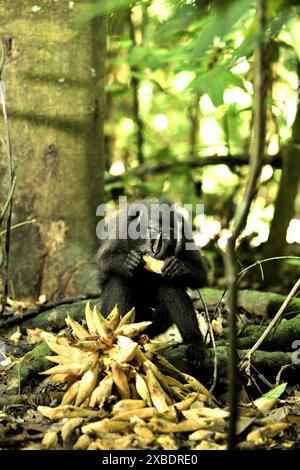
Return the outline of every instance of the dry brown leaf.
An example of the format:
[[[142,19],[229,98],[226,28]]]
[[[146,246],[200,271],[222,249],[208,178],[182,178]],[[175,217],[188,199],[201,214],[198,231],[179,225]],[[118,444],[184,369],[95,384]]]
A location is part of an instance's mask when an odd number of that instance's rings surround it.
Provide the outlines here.
[[[262,427],[255,430],[251,432],[247,435],[247,441],[251,441],[255,442],[256,445],[260,445],[264,444],[267,440],[276,436],[279,434],[288,427],[289,427],[289,423],[274,423]]]

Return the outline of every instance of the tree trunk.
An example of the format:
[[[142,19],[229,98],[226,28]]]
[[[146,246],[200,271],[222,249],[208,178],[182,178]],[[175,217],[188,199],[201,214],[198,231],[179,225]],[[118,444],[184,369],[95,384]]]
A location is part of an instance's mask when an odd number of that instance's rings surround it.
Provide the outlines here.
[[[74,14],[82,0],[74,2],[54,2],[50,0],[40,0],[36,6],[34,2],[14,0],[9,1],[0,0],[0,20],[2,35],[7,47],[7,54],[3,77],[6,85],[13,152],[17,169],[17,187],[14,199],[13,224],[33,218],[36,222],[12,231],[10,267],[10,279],[16,296],[37,296],[44,292],[50,299],[90,290],[93,284],[91,264],[97,247],[96,230],[96,208],[103,200],[103,168],[104,64],[106,45],[106,28],[104,19],[98,17],[88,23],[76,22]],[[0,201],[1,205],[8,191],[5,185],[6,180],[2,172],[1,179],[2,189]],[[0,166],[5,169],[5,149],[0,146]]]
[[[293,128],[291,141],[284,152],[281,178],[278,192],[275,204],[275,210],[273,219],[271,224],[269,237],[264,249],[263,258],[269,258],[284,255],[286,246],[286,235],[289,224],[294,214],[295,208],[295,202],[299,186],[300,176],[300,154],[299,150],[300,140],[300,106],[299,103]],[[280,262],[276,261],[270,261],[264,265],[265,284],[271,284],[276,283],[280,278],[281,273]],[[300,79],[300,63],[298,60],[297,67],[298,76]]]

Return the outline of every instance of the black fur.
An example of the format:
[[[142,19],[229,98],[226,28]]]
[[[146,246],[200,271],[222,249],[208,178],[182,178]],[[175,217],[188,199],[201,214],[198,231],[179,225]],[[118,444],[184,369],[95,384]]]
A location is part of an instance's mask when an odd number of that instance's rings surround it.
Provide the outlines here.
[[[186,287],[197,288],[202,287],[206,281],[207,271],[206,264],[195,246],[191,235],[185,226],[183,231],[184,220],[178,212],[174,212],[168,224],[160,217],[155,217],[150,220],[145,219],[138,203],[130,205],[129,216],[120,212],[117,218],[111,221],[108,227],[108,232],[112,231],[115,223],[127,233],[131,222],[137,225],[143,232],[142,238],[133,240],[129,237],[122,239],[115,238],[103,241],[97,255],[97,259],[100,287],[102,291],[102,313],[107,316],[117,302],[122,316],[134,306],[136,310],[136,321],[152,320],[153,324],[145,332],[151,337],[163,332],[171,325],[176,323],[184,342],[190,344],[189,352],[194,363],[199,366],[203,359],[204,348],[202,336],[199,329],[193,305],[186,291]],[[144,270],[143,253],[147,253],[156,258],[164,260],[162,274],[158,274]],[[164,208],[170,207],[172,203],[165,201],[160,201],[160,208],[164,214]],[[148,210],[154,201],[140,201]],[[190,250],[185,249],[188,241],[194,249]],[[179,234],[179,238],[175,239],[175,233]],[[168,236],[168,229],[172,230]]]

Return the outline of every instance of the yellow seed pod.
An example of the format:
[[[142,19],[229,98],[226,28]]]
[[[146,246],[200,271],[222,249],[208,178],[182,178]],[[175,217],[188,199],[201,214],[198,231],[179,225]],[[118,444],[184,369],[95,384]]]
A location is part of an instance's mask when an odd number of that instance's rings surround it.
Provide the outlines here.
[[[68,316],[65,321],[66,321],[67,325],[71,328],[74,336],[79,339],[83,339],[89,336],[89,333],[83,326],[73,319],[68,315]]]
[[[121,319],[118,325],[118,329],[119,328],[130,323],[134,322],[135,318],[135,309],[134,307],[124,315]]]
[[[111,365],[112,378],[116,386],[121,397],[124,399],[130,398],[130,393],[127,376],[126,375],[121,365],[117,362],[113,362]]]
[[[80,381],[79,380],[75,382],[74,382],[67,391],[64,395],[62,400],[61,405],[69,404],[73,404],[75,401],[80,385]]]
[[[96,365],[94,368],[86,371],[83,376],[80,382],[80,386],[77,395],[75,403],[75,406],[78,406],[82,404],[86,399],[90,397],[97,384],[98,374],[98,368]]]
[[[85,316],[88,329],[90,333],[90,334],[97,333],[97,330],[95,325],[93,316],[93,312],[90,305],[90,301],[88,301],[85,308]]]
[[[166,402],[166,395],[162,388],[161,387],[158,381],[155,377],[152,371],[149,369],[147,372],[147,383],[149,390],[152,402],[155,407],[159,412],[163,413],[169,410],[169,408]]]
[[[144,255],[143,258],[145,262],[146,263],[144,267],[145,269],[155,273],[160,274],[162,273],[162,269],[164,265],[164,261],[163,260],[159,260],[154,258],[149,255]]]
[[[118,305],[116,305],[106,319],[108,326],[112,331],[114,331],[118,325],[120,320],[120,314],[119,310]]]
[[[141,374],[137,373],[136,374],[136,379],[135,384],[137,392],[140,397],[147,402],[148,406],[152,406],[152,403],[148,387],[147,383],[145,379]]]
[[[118,326],[117,330],[115,332],[116,335],[121,335],[125,336],[132,337],[136,336],[153,323],[150,321],[143,321],[145,322],[133,323],[122,326]]]
[[[97,332],[100,336],[101,337],[107,339],[110,335],[110,330],[106,320],[101,314],[98,309],[96,305],[93,310],[93,317],[94,323],[96,327]]]

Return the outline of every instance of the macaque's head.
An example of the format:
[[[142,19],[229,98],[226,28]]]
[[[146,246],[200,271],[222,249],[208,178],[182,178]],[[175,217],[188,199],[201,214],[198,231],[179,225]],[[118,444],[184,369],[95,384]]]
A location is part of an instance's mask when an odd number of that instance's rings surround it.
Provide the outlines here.
[[[183,217],[175,209],[174,205],[167,202],[158,202],[145,205],[142,204],[134,206],[133,212],[130,216],[130,232],[134,238],[134,230],[141,235],[139,245],[142,251],[157,259],[164,259],[169,256],[174,255],[182,238]]]

